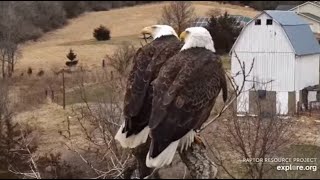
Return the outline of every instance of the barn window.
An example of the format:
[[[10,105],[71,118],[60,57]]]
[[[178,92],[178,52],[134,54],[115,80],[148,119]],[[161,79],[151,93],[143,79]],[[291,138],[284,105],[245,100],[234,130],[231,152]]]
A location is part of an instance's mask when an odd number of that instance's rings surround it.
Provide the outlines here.
[[[272,25],[273,21],[272,19],[267,19],[266,21],[266,25]]]
[[[256,19],[255,21],[255,25],[261,25],[261,19]]]

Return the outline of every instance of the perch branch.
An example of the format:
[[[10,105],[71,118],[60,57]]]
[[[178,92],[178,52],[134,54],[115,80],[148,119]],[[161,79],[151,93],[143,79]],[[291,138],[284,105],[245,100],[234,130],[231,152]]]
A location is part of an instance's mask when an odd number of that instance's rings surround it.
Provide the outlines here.
[[[217,166],[211,161],[207,155],[206,150],[206,148],[202,145],[196,144],[198,143],[193,143],[190,148],[186,150],[181,152],[179,150],[179,154],[183,162],[187,167],[190,172],[190,175],[195,179],[213,179],[216,177],[217,173]]]

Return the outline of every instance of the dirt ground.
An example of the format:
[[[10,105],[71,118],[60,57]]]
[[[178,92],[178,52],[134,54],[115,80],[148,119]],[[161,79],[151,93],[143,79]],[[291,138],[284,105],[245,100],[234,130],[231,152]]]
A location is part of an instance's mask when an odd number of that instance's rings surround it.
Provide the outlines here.
[[[21,124],[27,124],[35,128],[34,135],[39,144],[39,148],[37,151],[36,156],[41,156],[47,153],[62,153],[62,159],[74,164],[79,165],[84,168],[88,166],[73,152],[69,151],[65,145],[66,141],[61,135],[60,132],[65,132],[67,125],[67,118],[71,121],[70,128],[73,131],[72,135],[77,142],[76,143],[84,147],[86,142],[83,136],[80,132],[81,128],[72,115],[72,108],[77,105],[73,105],[67,106],[66,110],[63,110],[62,106],[52,103],[49,101],[39,108],[32,111],[23,112],[16,115],[14,119]],[[310,144],[320,147],[320,121],[316,119],[308,117],[301,117],[296,120],[299,123],[294,128],[295,133],[298,138],[297,145],[306,145]],[[162,178],[175,178],[188,177],[188,172],[184,164],[181,163],[178,155],[176,155],[172,165],[168,167],[164,168],[160,171]],[[207,128],[202,134],[207,140],[209,145],[217,140],[213,138],[215,135],[215,130],[221,121],[226,120],[222,118]]]

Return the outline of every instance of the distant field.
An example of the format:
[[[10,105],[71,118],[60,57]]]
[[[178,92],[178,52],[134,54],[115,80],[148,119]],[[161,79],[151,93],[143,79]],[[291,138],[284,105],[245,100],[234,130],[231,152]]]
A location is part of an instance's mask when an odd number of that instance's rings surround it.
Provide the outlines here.
[[[45,70],[46,72],[63,68],[66,60],[66,55],[70,48],[74,49],[80,61],[80,64],[86,67],[96,67],[101,65],[101,62],[105,55],[111,53],[116,49],[118,45],[125,41],[129,41],[139,46],[141,40],[137,37],[139,32],[144,26],[155,24],[160,16],[161,7],[168,3],[157,3],[126,8],[116,9],[108,11],[86,13],[75,19],[69,20],[69,24],[62,28],[48,33],[46,34],[36,42],[31,41],[21,45],[22,54],[17,65],[17,72],[18,76],[22,72],[26,72],[27,68],[32,67],[36,73],[41,69]],[[219,9],[223,12],[226,11],[231,14],[236,14],[245,15],[253,18],[258,12],[252,9],[233,5],[223,5],[216,2],[203,2],[194,2],[197,16],[204,16],[209,9]],[[104,42],[98,42],[93,39],[92,33],[93,29],[102,24],[111,29],[111,40]]]

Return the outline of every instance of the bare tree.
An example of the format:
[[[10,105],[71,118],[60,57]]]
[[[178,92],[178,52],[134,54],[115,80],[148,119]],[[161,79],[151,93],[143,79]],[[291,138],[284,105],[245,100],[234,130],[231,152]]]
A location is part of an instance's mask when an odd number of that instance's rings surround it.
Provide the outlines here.
[[[270,107],[273,105],[267,100],[263,100],[256,98],[250,101],[251,105],[255,105],[255,116],[248,116],[248,114],[243,117],[238,117],[233,113],[226,115],[226,110],[231,108],[241,94],[246,91],[257,94],[257,91],[253,88],[246,90],[243,89],[246,82],[253,82],[249,79],[255,61],[253,60],[248,72],[245,67],[246,67],[245,63],[241,61],[235,53],[237,59],[240,66],[240,71],[234,76],[227,75],[232,89],[230,95],[226,103],[221,108],[214,117],[208,120],[202,127],[200,131],[204,130],[215,121],[216,127],[214,135],[214,140],[211,144],[207,143],[210,151],[214,157],[215,163],[227,174],[229,178],[264,178],[266,173],[274,167],[264,161],[260,162],[254,162],[249,160],[256,159],[262,159],[272,157],[277,153],[287,147],[294,142],[293,129],[294,124],[292,120],[279,118],[277,112],[273,111],[275,107],[269,112],[269,116],[265,115],[266,107]],[[237,85],[234,78],[239,75],[243,80],[242,84]],[[220,117],[225,114],[226,120],[225,121],[221,121]],[[240,173],[243,169],[245,169],[245,173]],[[236,111],[231,109],[231,113]],[[254,82],[258,84],[262,82]]]
[[[257,100],[258,106],[258,111],[256,116],[248,117],[250,116],[238,117],[233,116],[224,121],[218,123],[215,136],[214,134],[215,140],[210,147],[214,149],[213,154],[215,158],[217,165],[221,167],[231,178],[249,178],[258,179],[265,178],[265,174],[273,168],[274,168],[274,164],[270,164],[264,159],[276,157],[280,152],[293,143],[294,134],[292,128],[294,124],[292,119],[282,119],[277,117],[276,113],[272,114],[268,117],[264,116],[260,102],[260,100]],[[239,173],[238,169],[245,169],[244,173]],[[235,166],[230,166],[230,163]],[[224,135],[218,135],[216,134],[223,134]]]
[[[195,10],[191,2],[185,1],[172,1],[174,2],[170,2],[170,4],[163,7],[161,17],[159,21],[160,23],[169,25],[173,27],[176,31],[179,34],[192,24],[191,23],[195,20]]]
[[[0,42],[0,56],[1,66],[1,70],[2,78],[4,79],[6,75],[6,69],[5,65],[6,61],[6,53],[7,55],[6,50],[4,43],[5,42]]]
[[[23,30],[21,30],[20,23],[22,22],[22,18],[17,15],[15,9],[14,9],[16,5],[14,2],[2,2],[0,5],[1,9],[0,16],[0,49],[2,65],[2,74],[3,78],[4,78],[6,74],[10,77],[13,73],[14,71],[14,67],[16,63],[18,50],[18,43],[20,36],[20,35]],[[4,67],[7,66],[7,68]]]
[[[211,17],[215,17],[219,16],[223,14],[221,10],[216,8],[212,8],[214,9],[210,9],[207,13],[206,11],[206,16]]]
[[[16,169],[17,171],[24,172],[28,170],[30,166],[32,170],[31,175],[35,170],[37,171],[32,157],[32,153],[36,150],[38,144],[31,143],[30,136],[31,130],[28,126],[24,129],[17,123],[13,122],[13,110],[12,105],[9,98],[9,82],[2,80],[0,80],[0,158],[2,163],[0,165],[0,171],[5,172],[8,177],[13,177],[13,174],[8,173],[13,169]],[[24,175],[28,176],[26,172]],[[23,174],[15,174],[17,175],[21,175]]]
[[[111,55],[106,55],[106,59],[108,66],[112,67],[111,68],[111,71],[113,71],[116,73],[113,73],[114,78],[118,79],[120,84],[121,84],[122,88],[125,88],[124,84],[125,84],[127,76],[128,76],[129,70],[132,64],[133,58],[136,52],[136,48],[131,44],[127,42],[121,44],[117,50]]]
[[[89,94],[89,90],[85,84],[86,73],[84,71],[73,73],[78,79],[78,85],[76,91],[82,101],[82,104],[73,106],[71,115],[72,119],[68,118],[66,128],[64,132],[60,132],[63,137],[67,140],[65,144],[67,148],[76,154],[91,170],[90,175],[99,178],[123,178],[127,164],[131,164],[132,154],[127,150],[122,149],[114,140],[114,136],[117,130],[120,126],[119,123],[122,118],[122,105],[120,102],[122,89],[117,84],[118,79],[111,79],[109,75],[105,70],[101,70],[99,73],[104,75],[99,77],[99,81],[97,83],[101,84],[100,88],[106,92],[103,97],[99,97],[98,102],[90,102],[88,98]],[[87,148],[82,147],[77,144],[73,136],[75,132],[70,129],[70,124],[77,123],[81,128],[81,137],[86,140]],[[90,154],[95,154],[95,158],[90,157]]]
[[[17,62],[20,52],[18,49],[18,45],[15,43],[11,41],[0,41],[0,59],[2,67],[1,66],[2,73],[2,77],[5,78],[7,74],[9,78],[10,77],[11,77],[14,72],[15,68],[14,68]]]

